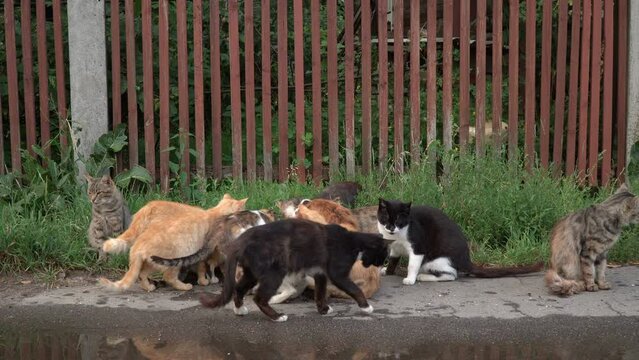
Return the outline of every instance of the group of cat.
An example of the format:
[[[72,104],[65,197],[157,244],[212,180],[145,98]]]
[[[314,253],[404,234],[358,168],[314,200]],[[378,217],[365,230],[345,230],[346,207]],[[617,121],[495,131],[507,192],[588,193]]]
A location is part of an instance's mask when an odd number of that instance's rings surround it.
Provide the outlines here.
[[[235,313],[242,316],[248,312],[242,300],[249,291],[255,291],[254,302],[273,321],[286,321],[288,316],[275,311],[270,305],[298,296],[307,288],[313,289],[318,313],[325,314],[333,311],[327,304],[327,296],[354,298],[362,311],[369,313],[373,311],[367,300],[379,289],[382,275],[394,275],[401,256],[408,258],[407,274],[402,283],[411,285],[418,281],[451,281],[464,274],[480,277],[500,277],[540,271],[544,263],[511,267],[487,267],[471,263],[468,242],[460,227],[441,210],[426,206],[415,206],[400,201],[379,199],[379,205],[352,209],[357,193],[361,188],[356,182],[344,182],[331,185],[314,199],[295,199],[276,203],[285,219],[277,220],[271,210],[244,210],[247,199],[237,200],[226,193],[215,207],[206,209],[169,201],[151,201],[139,210],[132,219],[116,186],[108,176],[97,178],[88,177],[88,194],[93,206],[93,216],[89,231],[89,243],[98,249],[101,260],[109,253],[129,252],[129,269],[121,280],[113,282],[101,277],[100,283],[111,289],[124,290],[130,288],[139,278],[142,289],[153,291],[156,287],[148,276],[160,270],[166,283],[179,290],[190,290],[193,285],[180,280],[180,269],[197,272],[197,284],[204,285],[218,281],[213,270],[220,266],[224,280],[222,294],[203,293],[200,299],[202,305],[213,308],[220,307],[233,300]],[[550,267],[545,276],[546,284],[553,293],[566,296],[581,292],[609,289],[605,274],[607,252],[618,239],[624,226],[639,223],[639,199],[623,185],[603,202],[571,214],[560,220],[552,230]]]

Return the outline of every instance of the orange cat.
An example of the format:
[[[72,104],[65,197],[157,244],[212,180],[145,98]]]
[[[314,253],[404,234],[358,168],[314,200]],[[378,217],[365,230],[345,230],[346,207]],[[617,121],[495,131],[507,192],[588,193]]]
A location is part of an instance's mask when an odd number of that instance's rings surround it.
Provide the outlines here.
[[[112,289],[125,290],[131,287],[139,277],[141,286],[144,290],[153,291],[156,287],[150,283],[148,276],[154,271],[161,271],[166,282],[178,290],[190,290],[192,285],[181,282],[178,278],[180,267],[159,265],[151,260],[152,255],[167,258],[177,258],[189,255],[197,251],[208,241],[210,236],[219,225],[218,219],[224,215],[228,215],[244,208],[247,199],[235,200],[226,195],[215,208],[205,210],[178,203],[159,202],[166,205],[163,209],[160,204],[155,204],[144,211],[139,218],[137,213],[133,222],[139,221],[138,225],[127,242],[133,241],[129,254],[129,269],[123,278],[115,283],[102,277],[99,282]]]

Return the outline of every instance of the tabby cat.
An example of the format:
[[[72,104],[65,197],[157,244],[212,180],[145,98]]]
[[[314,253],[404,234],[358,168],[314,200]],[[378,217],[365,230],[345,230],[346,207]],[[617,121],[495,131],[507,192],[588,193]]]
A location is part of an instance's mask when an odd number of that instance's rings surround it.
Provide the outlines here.
[[[98,261],[104,261],[106,258],[106,254],[102,249],[104,242],[111,237],[118,235],[128,228],[131,222],[131,215],[127,205],[122,195],[109,175],[105,175],[100,178],[94,178],[88,175],[85,175],[88,184],[87,193],[89,199],[92,205],[92,218],[88,230],[88,243],[99,252]]]
[[[585,291],[609,290],[611,285],[605,280],[605,271],[607,263],[607,253],[619,238],[623,227],[639,223],[639,198],[628,191],[627,185],[622,185],[616,192],[603,202],[571,214],[560,220],[554,227],[551,233],[551,251],[550,268],[547,272],[545,278],[546,283],[552,293],[559,295],[567,296]]]

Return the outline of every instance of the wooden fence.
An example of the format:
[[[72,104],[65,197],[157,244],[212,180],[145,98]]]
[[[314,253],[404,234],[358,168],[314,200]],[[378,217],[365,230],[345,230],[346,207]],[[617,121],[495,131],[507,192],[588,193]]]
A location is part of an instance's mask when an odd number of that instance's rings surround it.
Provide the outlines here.
[[[173,163],[200,176],[224,177],[228,168],[233,178],[319,180],[343,170],[349,175],[391,165],[400,170],[425,158],[435,159],[435,151],[459,148],[460,152],[494,156],[544,167],[552,166],[566,174],[578,173],[592,184],[606,183],[625,168],[628,1],[578,0],[484,0],[306,1],[167,1],[107,1],[112,127],[125,123],[128,129],[128,154],[118,154],[118,171],[142,163],[165,190],[176,173]],[[51,139],[50,118],[57,118],[61,130],[67,118],[64,49],[59,0],[52,1],[53,45],[46,43],[48,12],[43,1],[4,1],[5,50],[8,99],[0,87],[0,106],[8,105],[8,115],[0,123],[0,140],[10,135],[0,151],[11,150],[11,171],[20,170],[20,149]],[[20,24],[31,24],[32,6],[36,11],[35,35],[29,26],[22,26],[21,39],[16,38],[16,9],[20,10]],[[31,37],[37,38],[38,73],[39,87],[35,91]],[[56,107],[49,100],[52,87],[56,89]],[[40,109],[40,124],[36,123],[36,109]],[[47,68],[54,62],[56,76]],[[488,127],[495,130],[487,137]]]

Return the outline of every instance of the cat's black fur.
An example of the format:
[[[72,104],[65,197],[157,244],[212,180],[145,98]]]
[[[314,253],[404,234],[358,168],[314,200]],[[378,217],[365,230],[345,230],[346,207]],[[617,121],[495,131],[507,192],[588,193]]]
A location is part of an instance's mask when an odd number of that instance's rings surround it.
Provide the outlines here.
[[[381,266],[387,257],[387,249],[382,236],[348,231],[338,225],[324,225],[301,219],[285,219],[249,229],[229,246],[226,252],[225,278],[222,295],[203,294],[199,301],[205,306],[215,308],[226,304],[234,297],[236,312],[243,308],[243,298],[248,290],[259,284],[254,300],[262,312],[274,321],[286,321],[286,316],[277,312],[269,306],[268,301],[275,294],[283,279],[289,273],[306,271],[314,277],[316,286],[315,297],[318,311],[322,314],[329,312],[330,308],[326,303],[326,289],[327,277],[336,286],[354,298],[362,309],[368,312],[372,310],[362,292],[349,278],[350,271],[360,252],[364,266]],[[236,285],[235,278],[236,267],[238,263],[243,269],[243,276]]]

